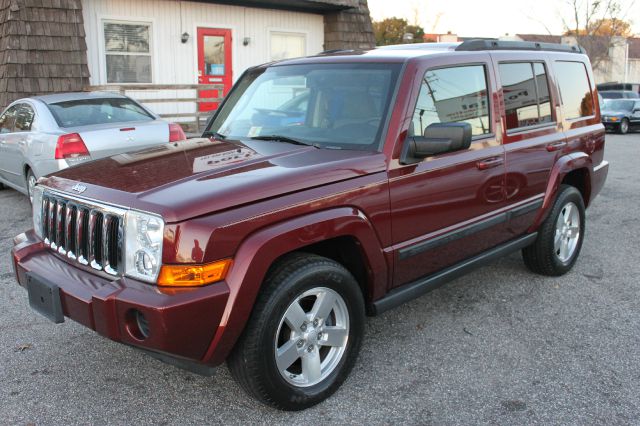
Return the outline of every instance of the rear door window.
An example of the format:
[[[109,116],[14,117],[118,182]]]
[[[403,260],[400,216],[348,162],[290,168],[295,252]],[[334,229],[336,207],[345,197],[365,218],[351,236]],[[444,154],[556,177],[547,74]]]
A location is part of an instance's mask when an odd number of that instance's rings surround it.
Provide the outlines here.
[[[27,104],[19,104],[17,109],[16,116],[15,127],[16,131],[31,131],[31,130],[35,115],[33,108]]]
[[[489,106],[485,65],[464,65],[453,67],[429,70],[424,74],[410,129],[414,135],[423,135],[426,128],[433,123],[464,122],[471,124],[473,137],[490,133]]]
[[[155,119],[139,105],[130,99],[120,98],[104,98],[100,99],[88,99],[68,101],[49,104],[48,106],[59,126],[64,128],[71,127],[117,123],[123,123],[141,121],[150,121]]]
[[[558,83],[562,105],[562,109],[565,119],[573,119],[591,116],[594,114],[594,105],[586,69],[583,63],[579,62],[561,61],[557,61],[554,66]]]
[[[552,122],[549,89],[545,68],[542,63],[521,62],[517,63],[499,63],[499,70],[503,91],[507,130],[520,128]]]
[[[15,131],[15,123],[18,106],[14,105],[8,109],[5,113],[0,116],[0,134],[10,133]]]

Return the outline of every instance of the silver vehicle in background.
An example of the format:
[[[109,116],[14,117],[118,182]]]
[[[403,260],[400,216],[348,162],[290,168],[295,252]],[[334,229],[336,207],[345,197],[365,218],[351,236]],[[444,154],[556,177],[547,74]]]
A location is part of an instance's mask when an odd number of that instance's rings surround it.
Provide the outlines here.
[[[39,177],[46,175],[77,164],[116,154],[186,139],[181,127],[177,124],[167,122],[132,99],[122,95],[104,92],[80,92],[40,96],[17,100],[7,107],[0,117],[0,186],[5,185],[31,196],[31,190]]]

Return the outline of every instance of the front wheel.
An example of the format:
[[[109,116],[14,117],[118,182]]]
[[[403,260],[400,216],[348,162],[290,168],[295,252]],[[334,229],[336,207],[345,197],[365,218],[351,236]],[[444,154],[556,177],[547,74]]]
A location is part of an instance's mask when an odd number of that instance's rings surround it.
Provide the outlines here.
[[[264,284],[244,332],[229,358],[228,363],[232,375],[248,393],[265,403],[286,410],[300,410],[318,403],[330,396],[344,381],[354,364],[361,345],[364,321],[364,302],[359,286],[353,277],[343,266],[332,260],[315,255],[299,253],[289,256],[273,268]]]
[[[580,252],[585,232],[585,207],[581,193],[575,187],[567,185],[561,185],[555,202],[549,215],[539,228],[537,238],[533,244],[522,251],[524,261],[527,267],[534,272],[550,276],[559,276],[564,274],[572,268],[576,261]]]
[[[33,201],[33,192],[36,185],[37,180],[35,176],[31,170],[28,170],[26,178],[27,187],[27,191],[30,203],[34,202]]]
[[[629,130],[629,121],[627,118],[623,118],[619,126],[619,133],[622,134],[627,134]]]

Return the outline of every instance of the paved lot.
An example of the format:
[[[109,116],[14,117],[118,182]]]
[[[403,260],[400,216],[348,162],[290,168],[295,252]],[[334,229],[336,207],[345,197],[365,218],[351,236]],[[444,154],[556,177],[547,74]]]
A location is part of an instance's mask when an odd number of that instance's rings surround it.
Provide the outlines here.
[[[607,135],[607,157],[612,165],[606,187],[587,213],[587,236],[579,262],[571,273],[558,279],[533,276],[524,267],[517,253],[385,315],[367,320],[365,344],[356,367],[344,386],[331,399],[303,413],[284,413],[264,407],[246,396],[222,366],[215,377],[205,378],[171,367],[99,336],[71,321],[56,326],[29,310],[25,292],[14,284],[8,256],[12,237],[30,225],[29,206],[25,197],[11,190],[0,191],[0,424],[86,424],[319,423],[373,423],[468,424],[473,423],[640,424],[640,256],[638,251],[640,194],[640,134],[623,136]]]

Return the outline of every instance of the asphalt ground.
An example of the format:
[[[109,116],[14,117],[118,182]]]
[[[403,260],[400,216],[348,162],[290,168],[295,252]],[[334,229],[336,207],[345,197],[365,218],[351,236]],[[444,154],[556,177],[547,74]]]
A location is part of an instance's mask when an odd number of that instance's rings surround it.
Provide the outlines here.
[[[506,424],[640,424],[640,220],[640,134],[622,136],[607,135],[606,158],[612,163],[606,185],[587,213],[586,237],[580,258],[572,272],[560,278],[537,277],[524,268],[519,252],[474,272],[408,304],[366,322],[366,334],[362,351],[352,374],[332,398],[304,412],[288,413],[268,408],[246,396],[222,365],[213,377],[202,377],[159,362],[133,349],[108,340],[71,321],[57,326],[29,309],[26,292],[15,284],[9,258],[12,237],[30,226],[29,204],[24,196],[12,190],[0,191],[0,424],[161,424],[314,423]]]

